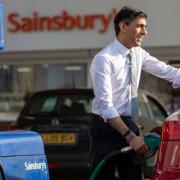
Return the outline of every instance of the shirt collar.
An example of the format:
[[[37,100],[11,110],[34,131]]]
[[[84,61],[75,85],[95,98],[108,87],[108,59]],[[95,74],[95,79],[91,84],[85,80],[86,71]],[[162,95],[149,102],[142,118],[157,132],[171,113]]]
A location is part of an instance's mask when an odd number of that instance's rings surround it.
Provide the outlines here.
[[[132,52],[132,49],[129,49],[125,47],[122,43],[119,43],[121,42],[117,40],[117,39],[115,39],[113,45],[114,43],[114,48],[125,57],[131,52]]]

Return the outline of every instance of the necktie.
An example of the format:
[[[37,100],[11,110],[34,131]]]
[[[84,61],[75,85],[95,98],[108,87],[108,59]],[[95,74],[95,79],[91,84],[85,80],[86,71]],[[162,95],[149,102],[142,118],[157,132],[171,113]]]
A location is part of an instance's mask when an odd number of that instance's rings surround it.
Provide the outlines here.
[[[137,78],[135,66],[132,58],[132,53],[130,52],[127,56],[129,63],[130,78],[131,94],[130,92],[131,96],[131,113],[132,119],[133,121],[137,121],[138,119],[138,109],[139,105],[138,100],[138,94],[137,90],[138,92]]]

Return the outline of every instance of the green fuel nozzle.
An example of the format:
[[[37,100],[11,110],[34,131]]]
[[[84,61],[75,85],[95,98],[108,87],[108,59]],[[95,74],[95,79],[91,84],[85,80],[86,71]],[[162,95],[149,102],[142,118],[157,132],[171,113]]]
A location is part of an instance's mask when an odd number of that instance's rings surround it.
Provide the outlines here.
[[[149,151],[146,153],[145,154],[145,158],[147,159],[153,156],[156,152],[160,143],[161,138],[159,134],[155,133],[148,133],[144,135],[144,140],[148,147],[149,147]]]

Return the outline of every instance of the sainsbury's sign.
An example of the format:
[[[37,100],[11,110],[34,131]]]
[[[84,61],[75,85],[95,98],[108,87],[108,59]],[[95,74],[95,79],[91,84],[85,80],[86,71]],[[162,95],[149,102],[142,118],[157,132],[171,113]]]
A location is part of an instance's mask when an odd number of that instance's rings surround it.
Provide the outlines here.
[[[81,15],[81,14],[72,15],[71,13],[66,10],[64,10],[58,14],[53,16],[43,16],[41,15],[37,12],[32,12],[31,16],[23,16],[19,13],[17,12],[13,12],[9,14],[7,18],[8,22],[8,32],[13,33],[22,32],[26,33],[27,32],[42,32],[46,31],[48,32],[59,31],[76,30],[75,29],[83,31],[88,30],[97,30],[98,33],[105,33],[107,30],[110,24],[117,12],[116,9],[113,8],[111,12],[107,14],[102,14],[98,13],[88,14]]]

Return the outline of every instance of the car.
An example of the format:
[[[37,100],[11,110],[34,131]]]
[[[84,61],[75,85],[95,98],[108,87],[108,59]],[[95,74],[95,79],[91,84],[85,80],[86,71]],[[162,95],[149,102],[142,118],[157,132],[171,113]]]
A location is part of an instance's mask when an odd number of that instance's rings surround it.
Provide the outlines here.
[[[151,180],[176,180],[180,179],[180,109],[175,112],[166,118],[162,125],[161,140],[158,151],[158,154],[155,167],[152,175]]]
[[[89,145],[89,132],[92,115],[91,112],[92,100],[94,96],[92,89],[86,89],[74,88],[72,89],[60,89],[39,91],[34,93],[29,97],[18,118],[16,123],[10,125],[10,130],[17,129],[26,129],[36,131],[40,133],[44,142],[46,155],[48,160],[49,168],[51,179],[55,176],[55,180],[57,174],[60,175],[59,179],[74,179],[75,174],[79,174],[84,179],[88,179],[90,172]],[[139,112],[140,116],[138,124],[143,134],[149,132],[154,127],[162,125],[162,120],[167,117],[167,112],[163,105],[153,96],[145,91],[139,90],[139,99],[140,105]],[[147,172],[151,173],[153,168],[150,160],[149,163],[145,163],[144,168],[147,177]]]
[[[78,179],[88,179],[90,173],[89,144],[89,130],[91,119],[91,110],[93,95],[92,89],[56,89],[54,90],[49,90],[41,91],[33,93],[30,97],[26,99],[26,103],[21,112],[17,120],[16,124],[12,124],[10,127],[11,130],[16,129],[26,129],[36,131],[41,134],[45,146],[45,150],[47,157],[50,175],[51,179],[75,179],[75,177]],[[79,175],[81,177],[76,177]]]

